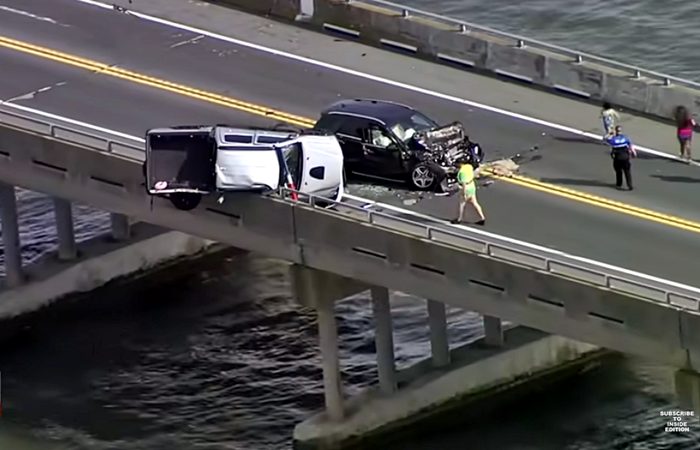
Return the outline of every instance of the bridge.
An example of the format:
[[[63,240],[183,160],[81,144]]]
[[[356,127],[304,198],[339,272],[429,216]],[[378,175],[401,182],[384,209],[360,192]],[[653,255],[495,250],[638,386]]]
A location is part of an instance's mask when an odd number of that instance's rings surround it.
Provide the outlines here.
[[[488,341],[504,346],[502,320],[618,351],[641,355],[688,370],[697,370],[700,363],[700,290],[685,283],[694,281],[696,214],[690,207],[693,195],[665,180],[673,177],[692,179],[697,167],[676,164],[660,150],[635,164],[640,188],[633,193],[608,192],[605,180],[610,176],[604,149],[555,122],[525,118],[501,109],[478,110],[474,105],[435,95],[297,60],[259,48],[170,29],[130,16],[61,0],[62,11],[35,4],[32,13],[66,26],[11,13],[1,13],[0,55],[5,76],[0,86],[0,188],[6,285],[20,289],[23,281],[14,186],[56,196],[60,249],[71,254],[72,240],[67,202],[87,203],[113,213],[115,235],[127,236],[128,218],[291,262],[298,300],[318,311],[328,417],[336,422],[348,418],[340,382],[333,303],[352,294],[371,289],[377,323],[380,382],[384,394],[394,392],[399,383],[393,365],[387,290],[398,290],[428,299],[434,360],[439,367],[449,364],[450,354],[445,331],[444,304],[484,313]],[[403,199],[384,192],[367,199],[373,189],[362,185],[331,209],[316,206],[316,199],[303,196],[298,202],[281,196],[236,195],[221,205],[209,200],[192,212],[175,211],[166,200],[148,198],[142,184],[143,130],[164,124],[234,122],[264,125],[281,121],[309,127],[321,106],[345,93],[410,103],[444,121],[464,116],[474,138],[496,157],[520,153],[537,144],[523,175],[497,181],[482,193],[489,217],[489,231],[448,224],[453,200],[430,197],[405,207]],[[390,59],[396,73],[406,73],[405,63],[429,72],[449,89],[451,76],[460,81],[466,75],[448,70],[438,73],[430,64],[358,46],[345,48],[353,55],[360,48],[372,67],[376,58]],[[558,111],[571,109],[575,121],[590,113],[595,121],[595,108],[500,83],[501,97],[539,99]],[[277,39],[291,32],[305,52],[333,44],[332,39],[282,28]],[[256,18],[221,11],[222,17],[251,28],[265,22]],[[635,116],[630,123],[654,136],[664,126]],[[103,37],[104,42],[82,39],[82,29]],[[483,88],[493,82],[471,79]]]

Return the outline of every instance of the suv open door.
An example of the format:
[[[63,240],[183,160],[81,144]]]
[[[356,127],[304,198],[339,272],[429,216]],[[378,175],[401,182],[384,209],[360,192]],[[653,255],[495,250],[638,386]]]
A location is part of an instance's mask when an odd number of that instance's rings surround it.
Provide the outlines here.
[[[175,207],[182,210],[192,210],[200,203],[202,196],[215,190],[215,174],[216,146],[212,134],[212,126],[178,126],[167,128],[160,128],[149,130],[146,134],[146,159],[144,165],[144,174],[146,181],[146,187],[150,195],[163,196],[169,198]]]

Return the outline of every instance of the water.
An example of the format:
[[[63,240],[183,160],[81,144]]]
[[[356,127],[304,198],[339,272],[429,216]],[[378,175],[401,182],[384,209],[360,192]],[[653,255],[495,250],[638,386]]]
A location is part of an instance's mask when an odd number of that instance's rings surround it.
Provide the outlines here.
[[[3,325],[0,343],[0,369],[2,373],[3,418],[0,422],[0,450],[192,450],[278,450],[288,448],[293,425],[323,406],[322,389],[314,316],[291,301],[285,263],[248,255],[223,254],[124,286],[113,286],[35,316]],[[521,399],[493,415],[464,423],[459,430],[386,446],[386,450],[481,449],[507,450],[700,449],[700,433],[667,434],[658,412],[675,407],[672,390],[672,369],[634,358],[623,358],[538,396]],[[700,33],[694,26],[700,2],[636,0],[533,0],[525,2],[510,0],[405,0],[407,4],[524,35],[696,80],[700,78],[700,65],[693,47]],[[356,298],[338,306],[344,380],[351,395],[376,380],[372,323],[367,298]],[[397,355],[401,368],[429,353],[426,303],[409,296],[394,297]],[[24,261],[31,262],[55,247],[50,200],[38,194],[21,192],[19,199]],[[449,310],[450,338],[455,345],[475,338],[482,333],[479,317],[469,312]],[[109,228],[108,214],[80,205],[75,218],[79,242]]]
[[[700,54],[697,50],[697,44],[700,39],[700,30],[697,26],[697,20],[700,16],[700,2],[683,0],[488,0],[396,0],[400,3],[508,32],[517,34],[600,56],[610,57],[619,61],[693,80],[700,81]]]

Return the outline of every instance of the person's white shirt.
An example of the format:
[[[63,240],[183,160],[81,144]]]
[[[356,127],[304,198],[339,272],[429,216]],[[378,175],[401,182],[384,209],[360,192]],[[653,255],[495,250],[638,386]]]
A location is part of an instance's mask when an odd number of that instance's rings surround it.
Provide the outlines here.
[[[372,144],[381,147],[386,147],[390,145],[391,143],[391,139],[379,130],[372,130]]]

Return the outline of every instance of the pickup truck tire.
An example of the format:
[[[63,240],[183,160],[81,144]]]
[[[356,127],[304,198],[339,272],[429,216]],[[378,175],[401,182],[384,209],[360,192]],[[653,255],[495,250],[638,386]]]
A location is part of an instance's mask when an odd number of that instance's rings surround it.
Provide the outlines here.
[[[175,208],[179,210],[188,211],[195,209],[199,204],[201,202],[202,196],[201,194],[185,193],[174,193],[169,195],[169,199]]]

